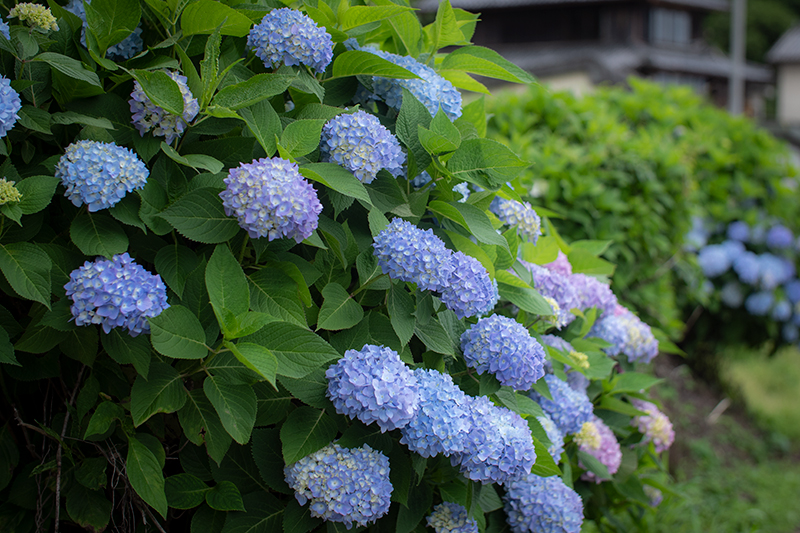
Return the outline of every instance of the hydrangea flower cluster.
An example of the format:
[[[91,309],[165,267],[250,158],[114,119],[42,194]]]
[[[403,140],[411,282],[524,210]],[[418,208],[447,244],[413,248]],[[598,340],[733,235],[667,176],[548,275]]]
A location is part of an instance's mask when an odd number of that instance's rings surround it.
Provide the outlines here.
[[[21,108],[21,100],[19,94],[11,87],[9,79],[4,76],[0,76],[0,138],[5,137],[10,130],[14,127],[18,119],[18,112]]]
[[[408,424],[417,413],[419,403],[418,384],[413,372],[402,362],[398,354],[390,348],[367,344],[360,350],[347,350],[342,358],[327,369],[326,374],[328,381],[327,395],[331,400],[337,412],[359,420],[365,424],[376,422],[382,432],[403,427]]]
[[[270,11],[261,21],[250,30],[247,40],[247,48],[253,50],[267,68],[276,67],[281,63],[290,66],[304,64],[318,72],[324,72],[332,60],[333,50],[332,36],[323,28],[319,27],[311,18],[299,11],[288,8],[281,8]]]
[[[607,354],[613,356],[621,354],[625,354],[630,362],[639,361],[648,363],[658,355],[658,342],[653,335],[649,326],[623,306],[618,305],[613,314],[605,315],[593,325],[589,335],[603,339],[613,345],[603,349]]]
[[[167,302],[166,288],[160,276],[151,274],[136,262],[126,253],[113,256],[111,260],[99,259],[93,262],[88,261],[82,266],[70,273],[70,281],[65,285],[66,295],[73,301],[71,312],[78,326],[100,324],[106,334],[116,327],[126,328],[133,337],[143,333],[150,333],[148,318],[157,316],[170,305]]]
[[[120,42],[109,47],[106,51],[106,55],[112,60],[116,61],[129,59],[143,50],[144,44],[141,36],[142,30],[140,24],[131,34]],[[84,0],[72,0],[63,8],[80,18],[83,23],[81,34],[81,43],[86,48],[86,32],[88,27],[84,3]],[[91,0],[85,0],[87,4],[91,4]]]
[[[572,489],[566,486],[560,477],[555,476],[543,478],[530,473],[507,484],[504,499],[504,508],[508,523],[513,533],[579,533],[583,522],[583,504],[579,495]]]
[[[715,244],[716,245],[709,245],[700,250],[697,260],[705,276],[711,278],[719,276],[725,273],[731,267],[731,259],[728,253],[723,246]]]
[[[534,244],[535,244],[542,233],[541,228],[541,220],[539,216],[528,202],[521,202],[495,197],[490,206],[490,211],[496,214],[500,221],[509,226],[517,226],[518,235]]]
[[[150,172],[135,152],[112,143],[83,140],[69,145],[57,164],[55,170],[55,177],[61,180],[66,189],[66,196],[74,205],[79,206],[86,204],[90,212],[113,207],[129,192],[144,187]]]
[[[461,335],[461,348],[468,366],[474,368],[481,374],[488,372],[494,374],[500,383],[518,390],[529,390],[533,384],[544,375],[543,365],[545,358],[544,348],[530,336],[526,328],[511,318],[499,315],[493,315],[486,318],[481,319]]]
[[[25,2],[19,3],[9,10],[8,18],[19,18],[20,21],[25,22],[33,29],[45,33],[52,31],[58,31],[58,24],[50,9],[42,5],[34,3]]]
[[[567,353],[574,351],[574,349],[570,343],[561,337],[551,334],[541,335],[541,344],[563,351]]]
[[[317,227],[322,206],[312,185],[300,175],[297,164],[280,158],[276,157],[255,160],[250,163],[244,163],[230,170],[224,181],[226,189],[220,193],[226,215],[236,217],[240,226],[247,231],[251,238],[267,237],[269,241],[283,237],[292,238],[297,242],[307,239]]]
[[[599,445],[593,446],[597,443],[593,440],[591,443],[581,444],[580,449],[598,459],[603,465],[607,467],[609,474],[614,475],[618,470],[622,459],[621,448],[612,431],[602,420],[595,416],[592,421],[594,424],[599,435]],[[581,479],[598,483],[605,481],[589,470],[588,471],[582,474]],[[585,467],[579,460],[579,466]]]
[[[585,394],[590,384],[590,380],[585,376],[581,373],[576,371],[571,371],[566,374],[567,378],[567,382],[570,387],[574,390]]]
[[[764,291],[760,291],[750,294],[745,300],[745,308],[751,315],[758,316],[766,316],[772,307],[774,300],[774,295],[770,292]]]
[[[478,533],[479,529],[476,520],[468,515],[466,508],[460,505],[449,502],[444,502],[434,507],[433,511],[426,519],[428,526],[434,529],[435,533]]]
[[[750,227],[746,222],[742,221],[735,221],[728,225],[726,234],[728,239],[735,240],[742,242],[748,242],[750,235]]]
[[[8,203],[17,202],[21,201],[22,195],[16,187],[14,181],[9,181],[5,178],[0,178],[0,205],[4,205]]]
[[[393,489],[389,476],[389,459],[380,452],[365,445],[359,448],[348,449],[335,444],[330,444],[283,469],[287,484],[295,491],[295,497],[301,505],[311,501],[309,508],[311,516],[321,518],[327,521],[342,522],[349,529],[354,522],[357,526],[365,526],[383,516],[388,512],[391,503],[390,498]]]
[[[607,312],[612,312],[616,307],[618,302],[609,285],[600,281],[593,277],[581,273],[571,275],[569,279],[578,296],[579,308],[584,311],[593,307],[597,308],[600,315]]]
[[[778,250],[789,248],[794,244],[794,236],[791,230],[785,226],[780,224],[776,224],[767,231],[766,238],[766,243],[768,247]]]
[[[668,417],[662,412],[652,403],[647,401],[636,399],[632,399],[633,406],[638,410],[648,414],[632,418],[631,425],[637,428],[644,437],[642,443],[653,442],[656,452],[659,453],[666,451],[671,446],[675,439],[675,435],[672,424]]]
[[[565,382],[554,375],[549,374],[544,377],[553,400],[548,399],[534,391],[529,392],[530,397],[540,405],[545,413],[549,416],[564,435],[573,434],[579,432],[583,424],[591,420],[593,415],[593,406],[585,392],[575,391]]]
[[[498,288],[496,280],[491,280],[485,268],[478,260],[461,252],[455,252],[450,257],[450,264],[453,270],[440,294],[442,302],[460,318],[479,316],[487,313],[493,309],[499,298]]]
[[[572,267],[567,256],[559,249],[557,258],[553,262],[542,265],[545,268],[555,273],[557,273],[563,276],[569,276],[573,274]]]
[[[560,460],[561,455],[564,451],[564,437],[562,433],[548,415],[544,414],[545,415],[536,417],[537,420],[542,426],[545,431],[547,438],[550,440],[551,444],[548,448],[548,452],[557,464]]]
[[[134,81],[134,87],[129,104],[132,115],[132,122],[142,136],[152,130],[154,136],[166,137],[167,144],[171,144],[175,139],[180,137],[199,111],[199,103],[189,90],[186,77],[174,71],[165,72],[176,82],[183,97],[184,107],[182,115],[175,115],[154,104],[145,93],[138,81]]]
[[[736,258],[733,264],[733,268],[741,281],[747,284],[754,285],[758,283],[759,278],[761,271],[761,262],[758,255],[749,251],[745,251]]]
[[[558,330],[571,323],[577,317],[570,311],[574,308],[580,308],[582,304],[579,294],[572,282],[573,276],[565,276],[559,273],[541,266],[519,260],[531,273],[534,287],[539,291],[542,296],[552,298],[558,305],[556,326]]]
[[[580,431],[574,435],[574,441],[582,450],[589,449],[596,449],[600,447],[601,443],[601,436],[597,426],[594,421],[588,421],[583,424]]]
[[[378,172],[384,168],[395,177],[403,175],[406,158],[395,135],[382,125],[374,115],[359,110],[351,114],[340,114],[325,124],[322,129],[320,152],[321,159],[326,162],[333,162],[349,170],[363,183],[371,183],[376,177]]]

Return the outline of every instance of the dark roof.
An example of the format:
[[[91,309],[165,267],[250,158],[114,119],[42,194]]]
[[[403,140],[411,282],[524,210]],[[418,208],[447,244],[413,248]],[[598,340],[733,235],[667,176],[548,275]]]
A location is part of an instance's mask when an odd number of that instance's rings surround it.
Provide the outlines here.
[[[767,60],[772,63],[793,63],[800,62],[800,26],[796,26],[786,31],[774,45],[767,54]]]
[[[597,3],[618,2],[623,0],[451,0],[451,5],[455,8],[459,8],[471,11],[494,9],[505,9],[532,6],[542,6],[587,3]],[[714,11],[728,11],[730,7],[729,0],[657,0],[652,3],[658,3]],[[415,6],[424,12],[435,12],[438,7],[440,0],[420,0]]]

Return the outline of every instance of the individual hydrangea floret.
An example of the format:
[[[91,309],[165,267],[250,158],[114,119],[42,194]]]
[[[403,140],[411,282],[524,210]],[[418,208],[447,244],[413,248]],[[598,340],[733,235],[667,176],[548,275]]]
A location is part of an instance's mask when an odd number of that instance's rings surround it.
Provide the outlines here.
[[[512,319],[501,315],[493,315],[480,320],[461,335],[461,348],[468,366],[476,369],[479,374],[487,372],[494,374],[502,385],[509,386],[517,390],[529,390],[533,384],[544,375],[543,365],[545,358],[544,348],[532,338],[525,327]]]
[[[371,183],[381,169],[385,169],[395,177],[403,175],[406,158],[396,137],[373,115],[361,110],[351,114],[340,114],[323,125],[320,148],[320,156],[323,161],[335,163],[349,170],[363,183]]]
[[[9,181],[5,178],[0,178],[0,205],[4,205],[8,203],[19,202],[23,196],[16,187],[14,181]]]
[[[52,31],[58,31],[58,24],[50,9],[40,4],[23,2],[25,3],[19,3],[11,9],[8,14],[8,18],[19,18],[20,21],[25,22],[33,29],[45,33]]]
[[[460,505],[449,502],[444,502],[434,507],[433,511],[427,518],[427,525],[434,529],[435,533],[478,533],[479,529],[476,520],[468,515],[466,508]]]
[[[386,347],[366,344],[361,350],[347,350],[342,358],[327,369],[326,374],[328,381],[327,395],[331,400],[337,412],[359,420],[365,424],[376,422],[382,432],[404,427],[415,415],[419,406],[418,384],[413,372],[402,362],[396,351]]]
[[[566,486],[559,476],[543,478],[530,473],[507,484],[504,499],[504,508],[508,523],[513,533],[579,533],[583,522],[583,504],[579,495],[572,489]]]
[[[631,425],[637,428],[644,437],[642,443],[652,442],[657,453],[664,452],[671,446],[675,439],[675,435],[672,424],[667,416],[657,408],[655,404],[647,401],[636,399],[632,399],[632,405],[638,410],[647,414],[637,416],[632,419]]]
[[[751,285],[757,284],[759,279],[761,265],[758,257],[754,252],[746,251],[737,257],[733,264],[733,268],[740,280],[744,283]]]
[[[745,300],[745,308],[751,315],[758,316],[766,316],[769,312],[774,302],[774,297],[773,293],[765,291],[760,291],[750,294]]]
[[[583,274],[573,274],[568,278],[577,293],[580,310],[585,311],[593,307],[597,308],[600,315],[607,312],[612,312],[616,307],[618,302],[609,285],[593,277]]]
[[[226,189],[220,193],[226,215],[236,217],[240,226],[247,231],[251,238],[267,237],[269,241],[283,237],[292,238],[298,243],[309,237],[317,227],[322,207],[314,187],[300,175],[297,164],[280,158],[276,157],[256,160],[231,169],[224,181]]]
[[[563,276],[568,276],[572,275],[572,267],[570,263],[566,254],[565,254],[559,249],[557,258],[553,262],[542,265],[545,268],[551,271],[559,274]]]
[[[609,474],[613,476],[618,470],[622,461],[621,447],[612,430],[598,417],[594,416],[592,421],[600,438],[580,445],[579,449],[593,456],[608,469]],[[594,472],[588,471],[582,474],[581,479],[598,483],[606,480],[597,476]],[[586,468],[583,464],[579,461],[579,466]]]
[[[390,499],[393,487],[390,481],[389,459],[383,454],[365,444],[359,448],[348,449],[335,444],[330,444],[284,468],[285,481],[295,492],[295,497],[301,506],[310,501],[309,509],[311,516],[334,522],[342,522],[349,530],[354,523],[358,526],[365,526],[383,516],[388,512],[391,503]]]
[[[553,375],[544,376],[553,400],[548,399],[534,391],[530,391],[530,397],[540,405],[545,413],[551,418],[561,432],[566,435],[579,432],[583,424],[593,418],[593,406],[585,392],[575,391],[565,382]]]
[[[112,329],[119,327],[127,329],[132,337],[144,333],[151,333],[148,319],[157,316],[170,305],[167,302],[166,288],[160,276],[151,274],[140,265],[134,262],[127,252],[113,256],[111,260],[99,259],[93,262],[88,261],[82,266],[70,273],[70,280],[64,287],[67,295],[72,301],[71,312],[78,326],[100,324],[106,334]]]
[[[750,228],[746,222],[742,221],[735,221],[728,225],[726,234],[728,239],[734,240],[742,242],[748,242],[750,235]]]
[[[516,226],[518,234],[523,238],[535,244],[542,233],[541,228],[541,219],[529,203],[495,197],[490,206],[490,210],[498,217],[500,221],[509,226]]]
[[[561,329],[575,320],[576,316],[570,311],[574,308],[579,308],[583,305],[578,291],[572,282],[572,276],[565,276],[553,270],[548,269],[541,266],[520,260],[521,264],[531,271],[533,284],[543,297],[553,299],[558,305],[556,325],[557,329]]]
[[[451,272],[447,280],[446,285],[441,291],[441,299],[447,308],[455,312],[457,318],[473,317],[486,314],[494,308],[499,298],[497,282],[491,279],[487,270],[478,260],[461,252],[457,252],[451,255],[449,263]]]
[[[199,111],[199,103],[189,90],[186,77],[174,71],[165,71],[176,83],[183,97],[183,111],[182,115],[173,114],[154,104],[145,93],[138,81],[134,81],[134,87],[129,104],[132,115],[132,122],[142,136],[152,130],[154,136],[161,136],[166,138],[166,142],[170,144],[182,135],[188,125],[197,115]]]
[[[140,24],[132,33],[120,42],[109,47],[106,51],[106,56],[110,59],[116,61],[129,59],[143,50],[144,44],[141,36],[142,30]],[[65,10],[70,12],[80,18],[83,23],[81,33],[81,44],[86,48],[86,33],[88,26],[84,4],[84,0],[71,0],[68,4],[64,6]],[[86,4],[91,4],[91,0],[85,0]]]
[[[720,298],[723,303],[729,307],[733,308],[737,308],[741,306],[744,300],[744,294],[741,285],[737,282],[733,281],[725,284],[720,293]]]
[[[732,262],[729,254],[724,247],[718,244],[715,244],[707,246],[700,250],[697,260],[705,276],[711,278],[719,276],[725,273],[730,267]]]
[[[311,18],[299,11],[288,8],[280,8],[271,11],[256,25],[250,30],[247,40],[247,48],[253,50],[267,68],[276,67],[281,63],[291,66],[306,65],[319,73],[324,71],[331,62],[333,53],[333,43],[331,35],[323,28],[319,27]]]
[[[18,113],[21,108],[21,100],[19,94],[11,87],[9,79],[4,76],[0,76],[0,138],[5,137],[9,131],[13,128],[19,118]]]
[[[605,315],[593,325],[589,335],[603,339],[613,345],[603,349],[607,354],[612,356],[622,354],[626,355],[630,362],[639,361],[648,363],[658,355],[658,342],[653,335],[649,326],[627,309],[622,306],[618,305],[613,314]]]
[[[469,409],[470,400],[462,390],[454,384],[450,375],[433,370],[419,368],[413,371],[418,384],[419,406],[414,416],[401,430],[401,443],[407,445],[410,450],[428,458],[440,454],[447,456],[463,451],[465,440],[469,432],[471,421]]]
[[[791,230],[785,226],[778,224],[769,229],[766,235],[766,242],[767,246],[774,249],[781,250],[791,247],[794,243],[794,236]]]
[[[76,206],[87,205],[90,212],[113,207],[128,193],[134,190],[144,188],[150,172],[137,154],[127,148],[111,143],[83,140],[69,145],[57,164],[55,170],[55,177],[61,180],[66,189],[66,197]]]
[[[542,426],[545,431],[547,437],[552,444],[548,447],[548,451],[556,463],[558,463],[564,450],[564,437],[562,433],[548,415],[544,414],[545,415],[536,417],[537,420]]]
[[[420,290],[441,291],[447,286],[454,267],[450,260],[452,252],[447,249],[443,241],[430,230],[422,230],[410,223],[399,218],[394,218],[389,225],[374,238],[374,253],[383,272],[393,279],[416,283]]]

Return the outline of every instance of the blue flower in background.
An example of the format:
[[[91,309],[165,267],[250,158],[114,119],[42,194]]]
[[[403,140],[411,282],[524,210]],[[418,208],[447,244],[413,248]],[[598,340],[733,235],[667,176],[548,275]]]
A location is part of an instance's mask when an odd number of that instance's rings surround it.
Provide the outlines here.
[[[66,189],[66,197],[76,206],[87,205],[88,211],[92,212],[112,207],[118,203],[127,193],[144,187],[150,172],[140,158],[129,149],[110,143],[82,140],[69,145],[57,164],[55,170],[55,177],[61,179]]]
[[[789,343],[793,343],[797,342],[800,337],[800,330],[795,324],[787,323],[782,326],[781,332],[782,336],[785,342]]]
[[[335,444],[330,444],[284,468],[285,481],[295,492],[295,496],[300,505],[310,502],[309,509],[311,516],[334,522],[342,522],[349,530],[354,522],[358,526],[365,526],[383,516],[388,512],[391,503],[390,499],[393,488],[389,478],[390,470],[388,458],[379,451],[372,449],[366,444],[359,448],[348,449]]]
[[[770,310],[774,301],[774,296],[771,292],[761,291],[752,294],[747,297],[745,301],[745,309],[751,314],[757,316],[765,316]]]
[[[736,221],[729,224],[727,230],[726,234],[729,239],[738,241],[743,242],[747,242],[750,236],[750,228],[746,222],[742,221]]]
[[[303,13],[289,8],[281,8],[270,11],[261,21],[250,30],[247,40],[247,48],[253,50],[267,68],[276,67],[281,63],[290,66],[304,64],[318,72],[324,72],[332,60],[333,46],[331,35]]]
[[[277,157],[259,159],[249,163],[243,163],[238,167],[231,169],[224,181],[227,188],[218,195],[222,200],[226,215],[236,217],[240,226],[247,231],[251,238],[267,237],[269,241],[280,238],[287,237],[299,242],[309,237],[317,227],[322,206],[312,185],[300,175],[297,164]]]
[[[726,240],[719,244],[727,254],[732,264],[739,256],[745,253],[745,246],[741,242],[732,240]]]
[[[794,243],[794,235],[790,229],[780,224],[777,224],[769,229],[766,235],[766,243],[768,247],[779,250],[785,249],[791,247]]]
[[[542,233],[541,228],[541,219],[530,204],[527,202],[522,203],[515,200],[511,200],[495,197],[490,205],[490,211],[499,217],[501,222],[509,226],[517,226],[517,232],[523,238],[536,245],[538,238]]]
[[[609,474],[613,475],[617,472],[621,464],[622,456],[620,445],[611,429],[597,416],[593,416],[591,423],[596,429],[598,438],[594,443],[581,443],[579,447],[581,451],[593,456],[602,464],[607,467]],[[588,470],[581,475],[581,479],[587,481],[593,481],[597,483],[607,480],[599,478],[594,472]],[[580,460],[579,467],[586,468]]]
[[[186,77],[174,71],[165,71],[176,82],[184,100],[184,107],[182,115],[175,115],[154,104],[144,92],[138,81],[134,81],[134,87],[129,104],[132,115],[132,122],[142,136],[152,130],[154,136],[166,137],[167,144],[171,144],[176,139],[180,137],[199,111],[199,103],[188,88]]]
[[[545,415],[536,417],[537,421],[541,424],[551,444],[548,448],[548,451],[556,463],[559,463],[562,454],[564,450],[564,438],[562,433],[548,415],[544,414]]]
[[[760,224],[751,228],[750,233],[750,243],[757,245],[763,244],[765,242],[766,234],[766,229],[764,225]]]
[[[456,316],[460,318],[479,316],[490,312],[497,303],[499,296],[497,282],[491,279],[487,270],[478,260],[461,252],[452,253],[449,261],[451,272],[444,287],[441,291],[440,298],[447,308],[455,312]]]
[[[551,334],[541,335],[541,344],[566,352],[568,354],[575,350],[570,343],[561,337]]]
[[[593,406],[585,392],[575,391],[565,382],[554,375],[546,375],[545,379],[553,400],[548,399],[534,391],[529,392],[530,397],[540,405],[544,411],[553,421],[561,432],[566,435],[579,432],[583,424],[591,420],[593,415]]]
[[[791,279],[795,274],[793,265],[788,261],[784,259],[768,253],[764,253],[759,256],[759,275],[761,287],[766,290],[771,290]]]
[[[731,258],[727,250],[722,245],[709,245],[701,249],[697,257],[698,262],[704,274],[710,278],[716,277],[726,272],[731,267]]]
[[[733,268],[740,280],[744,283],[751,285],[756,285],[758,282],[760,274],[761,264],[758,256],[754,253],[749,251],[745,251],[733,262]]]
[[[14,127],[18,119],[18,112],[21,108],[21,100],[19,94],[11,87],[9,79],[0,75],[0,138],[5,137],[10,130]]]
[[[417,189],[421,188],[427,184],[432,181],[432,177],[430,175],[427,171],[423,171],[410,181],[411,185]]]
[[[427,518],[427,525],[434,529],[435,533],[478,533],[479,531],[476,520],[468,515],[466,508],[460,505],[449,502],[444,502],[434,507],[433,511]]]
[[[106,334],[116,327],[126,328],[133,337],[143,333],[150,333],[148,318],[157,316],[170,305],[167,302],[166,288],[160,276],[151,274],[136,262],[126,253],[113,256],[111,260],[99,259],[93,262],[86,261],[82,266],[70,273],[70,281],[65,285],[66,295],[73,301],[71,312],[78,326],[100,324]]]
[[[704,219],[695,215],[692,219],[692,226],[689,232],[684,237],[684,249],[688,251],[696,251],[706,245],[711,232],[705,227]]]
[[[566,486],[559,476],[543,478],[529,473],[506,484],[506,493],[504,497],[504,509],[508,523],[513,533],[579,533],[583,522],[583,504],[579,495],[572,489]]]
[[[720,294],[721,301],[730,308],[739,308],[744,300],[744,295],[741,286],[738,282],[728,282],[723,287]]]
[[[461,203],[466,203],[471,193],[467,182],[463,182],[458,184],[453,187],[453,191],[461,195],[461,197],[458,201]]]
[[[776,321],[783,322],[787,321],[791,317],[792,311],[792,307],[790,303],[786,300],[780,300],[776,302],[771,312],[771,318]]]
[[[106,51],[106,56],[113,61],[127,60],[134,56],[143,50],[144,44],[141,36],[142,30],[140,24],[132,33],[120,42],[109,47]],[[80,18],[83,23],[81,31],[81,44],[86,48],[86,32],[88,27],[84,3],[84,0],[72,0],[63,8]],[[87,4],[91,4],[91,0],[85,0]]]
[[[585,393],[590,385],[590,380],[585,376],[581,373],[577,371],[571,371],[566,373],[567,381],[568,385],[574,390]]]
[[[788,299],[794,304],[800,302],[800,279],[793,279],[784,285],[784,290]]]

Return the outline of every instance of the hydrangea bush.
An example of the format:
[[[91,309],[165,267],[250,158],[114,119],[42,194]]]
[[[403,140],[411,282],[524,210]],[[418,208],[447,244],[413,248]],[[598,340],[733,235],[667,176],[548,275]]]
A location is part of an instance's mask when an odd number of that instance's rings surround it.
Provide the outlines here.
[[[372,6],[311,0],[276,6],[276,2],[92,0],[78,4],[19,4],[0,43],[0,157],[0,290],[0,375],[6,400],[0,407],[0,530],[19,532],[46,530],[235,532],[392,531],[541,531],[575,532],[591,520],[609,529],[608,508],[652,512],[645,486],[668,492],[662,455],[672,440],[656,410],[637,407],[656,380],[637,370],[658,351],[644,322],[622,340],[598,334],[600,321],[616,316],[617,301],[606,276],[596,276],[600,250],[595,243],[576,256],[542,211],[518,195],[518,175],[530,164],[487,137],[483,99],[461,100],[462,91],[486,92],[474,75],[530,84],[533,78],[492,51],[469,44],[478,17],[444,3],[426,27],[403,1]],[[603,424],[603,451],[616,443],[626,467],[617,469],[575,434],[591,419]],[[646,340],[648,356],[631,355]]]

